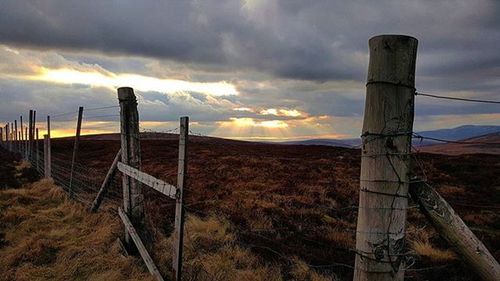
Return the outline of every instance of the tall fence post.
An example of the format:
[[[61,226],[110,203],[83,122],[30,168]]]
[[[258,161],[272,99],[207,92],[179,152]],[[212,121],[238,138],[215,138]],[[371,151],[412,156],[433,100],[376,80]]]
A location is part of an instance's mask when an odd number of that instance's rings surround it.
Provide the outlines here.
[[[33,110],[30,110],[29,112],[28,135],[28,139],[27,148],[28,146],[27,152],[28,150],[27,156],[27,160],[29,160],[29,162],[32,158],[32,148],[31,144],[33,139],[32,129],[33,123]]]
[[[29,154],[28,149],[28,127],[25,127],[25,140],[24,145],[25,155],[24,159],[27,160],[28,160],[28,152]]]
[[[20,145],[19,147],[18,131],[17,124],[17,120],[14,120],[14,131],[15,147],[16,151],[19,152],[19,149]]]
[[[121,162],[139,170],[141,161],[140,150],[139,127],[139,115],[137,109],[137,101],[133,89],[129,87],[118,88],[118,98],[120,106],[120,120],[121,142]],[[140,230],[144,228],[144,198],[142,192],[141,184],[136,180],[124,174],[122,175],[123,194],[123,204],[125,213],[128,215],[133,225]],[[134,249],[133,243],[127,230],[125,230],[125,244],[128,249]]]
[[[180,122],[179,144],[178,167],[177,190],[176,197],[175,220],[173,258],[173,269],[175,280],[180,281],[181,280],[182,270],[183,244],[184,220],[184,211],[183,206],[184,188],[186,183],[187,165],[187,148],[189,129],[189,117],[181,117]]]
[[[51,133],[50,120],[50,116],[47,116],[47,141],[46,139],[47,144],[46,145],[44,140],[44,169],[45,177],[47,178],[51,178]],[[44,135],[44,139],[45,139],[45,136]],[[46,148],[45,149],[45,144],[46,146]]]
[[[72,158],[70,175],[69,188],[69,193],[70,197],[73,197],[73,182],[75,163],[77,159],[81,129],[81,126],[83,114],[83,107],[79,107],[77,122],[76,129],[73,152]]]
[[[3,134],[3,128],[0,127],[0,143],[3,147],[4,142],[3,144],[4,141]]]
[[[7,148],[10,152],[11,148],[10,137],[9,128],[9,124],[7,123],[5,127],[6,134]]]
[[[35,152],[36,170],[39,171],[40,171],[40,167],[39,160],[40,162],[39,149],[39,128],[36,128],[36,137],[35,148]]]
[[[26,158],[25,150],[24,145],[24,136],[23,121],[22,114],[20,117],[20,146],[21,154],[23,158]]]
[[[415,74],[416,53],[418,41],[413,37],[398,35],[381,35],[369,39],[370,57],[366,90],[366,100],[362,136],[362,147],[359,204],[356,237],[356,251],[354,281],[403,280],[405,263],[405,226],[408,204],[408,189],[410,180],[409,169],[414,112]]]
[[[31,129],[32,130],[31,135],[32,136],[30,144],[31,157],[31,161],[35,160],[34,159],[33,155],[35,151],[35,137],[36,119],[36,110],[33,110],[33,117]]]

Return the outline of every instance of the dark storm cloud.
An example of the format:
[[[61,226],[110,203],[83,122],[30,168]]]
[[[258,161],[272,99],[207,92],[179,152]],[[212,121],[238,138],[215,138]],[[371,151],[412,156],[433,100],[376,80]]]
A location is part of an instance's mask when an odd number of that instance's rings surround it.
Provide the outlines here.
[[[58,1],[54,0],[38,1],[3,0],[0,4],[0,41],[9,44],[15,44],[41,48],[45,47],[95,50],[110,53],[122,53],[158,57],[243,68],[249,67],[284,77],[315,80],[364,78],[366,60],[362,56],[366,51],[367,39],[376,33],[402,33],[414,35],[421,40],[421,47],[430,57],[422,56],[422,72],[439,73],[454,70],[457,65],[474,69],[489,68],[484,64],[475,63],[469,54],[478,52],[480,57],[498,60],[500,56],[496,49],[500,43],[499,2],[493,1],[284,1],[168,1],[164,0],[130,1]],[[441,65],[434,65],[433,55],[451,54]]]

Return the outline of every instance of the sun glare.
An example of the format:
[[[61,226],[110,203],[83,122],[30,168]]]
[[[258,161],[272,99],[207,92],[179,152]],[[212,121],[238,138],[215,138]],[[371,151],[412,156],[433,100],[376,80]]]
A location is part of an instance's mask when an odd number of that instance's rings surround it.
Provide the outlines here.
[[[181,92],[194,92],[201,93],[212,96],[222,96],[239,95],[235,86],[225,81],[215,82],[194,82],[170,79],[162,79],[154,77],[145,76],[134,74],[107,74],[96,71],[81,71],[67,68],[57,69],[41,68],[38,74],[30,77],[31,79],[55,83],[68,84],[81,84],[98,87],[106,87],[112,89],[123,86],[129,86],[141,91],[153,91],[170,93]]]

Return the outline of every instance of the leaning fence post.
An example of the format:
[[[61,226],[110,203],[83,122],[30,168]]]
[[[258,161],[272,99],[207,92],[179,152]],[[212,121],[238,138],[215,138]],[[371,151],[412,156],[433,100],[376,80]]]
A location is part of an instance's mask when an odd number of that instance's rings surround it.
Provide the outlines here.
[[[83,107],[79,107],[77,123],[76,130],[74,145],[72,158],[70,175],[69,188],[69,196],[73,198],[73,182],[75,163],[77,159],[81,129],[82,118],[83,114]]]
[[[184,190],[186,182],[187,166],[187,148],[189,128],[189,117],[181,117],[180,122],[179,144],[178,167],[177,189],[176,198],[175,220],[173,256],[173,269],[175,280],[180,281],[181,280],[182,268],[183,244],[184,220],[184,213],[183,204]]]
[[[121,162],[139,170],[141,161],[140,152],[139,127],[139,117],[137,109],[137,101],[133,89],[128,87],[118,88],[118,98],[120,106],[120,120],[121,142]],[[138,181],[123,174],[122,178],[124,211],[128,215],[134,226],[140,230],[144,225],[144,200],[141,185]],[[134,249],[133,241],[131,241],[129,233],[125,229],[125,243],[128,249]]]
[[[448,203],[430,186],[424,182],[412,183],[409,191],[413,199],[419,204],[421,209],[424,214],[432,223],[438,232],[460,256],[464,260],[475,270],[482,279],[490,281],[498,280],[500,276],[500,265],[495,259],[484,245],[465,224]]]
[[[107,190],[110,185],[117,170],[117,164],[119,160],[121,157],[121,148],[116,155],[109,170],[108,171],[103,182],[102,183],[97,195],[92,204],[92,205],[89,211],[94,213],[97,212],[98,208],[99,208],[101,203],[104,196],[107,192]]]
[[[417,40],[413,37],[398,35],[383,35],[374,37],[369,40],[370,56],[366,89],[366,100],[362,136],[362,145],[359,205],[356,238],[356,251],[354,280],[403,280],[405,263],[405,225],[408,203],[409,169],[414,112],[415,70]]]

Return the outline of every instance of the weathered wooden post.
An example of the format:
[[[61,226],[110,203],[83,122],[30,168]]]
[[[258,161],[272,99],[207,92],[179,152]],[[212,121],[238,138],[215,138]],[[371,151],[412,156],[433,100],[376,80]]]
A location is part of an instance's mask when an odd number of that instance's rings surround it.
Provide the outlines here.
[[[408,36],[396,35],[382,35],[374,37],[369,40],[370,53],[365,110],[363,123],[359,205],[356,238],[356,253],[354,279],[359,281],[396,280],[404,280],[405,255],[405,223],[408,204],[409,170],[414,112],[415,74],[417,39]]]
[[[69,193],[70,197],[73,197],[73,180],[75,164],[77,157],[81,130],[81,126],[83,114],[83,107],[79,107],[77,122],[76,129],[73,152],[72,158],[70,175],[69,188]]]
[[[39,171],[40,171],[40,167],[39,163],[40,159],[39,154],[39,128],[36,128],[36,133],[35,150],[35,151],[36,170]]]
[[[34,158],[35,148],[35,137],[36,119],[36,110],[33,110],[33,117],[31,129],[32,130],[31,134],[32,138],[30,144],[31,157],[30,160],[33,161],[34,161],[35,157]]]
[[[122,87],[118,89],[118,98],[120,106],[120,119],[121,141],[121,162],[139,170],[141,161],[139,130],[139,117],[137,109],[137,101],[133,89],[129,87]],[[140,182],[124,174],[122,177],[124,211],[129,217],[133,225],[140,230],[144,228],[144,199]],[[127,249],[134,249],[133,243],[127,230],[125,230],[125,242]]]
[[[15,148],[16,152],[19,152],[19,146],[18,133],[17,124],[17,120],[14,120],[14,132]]]
[[[119,150],[114,159],[111,166],[106,175],[104,181],[103,181],[96,197],[91,206],[90,211],[91,212],[96,213],[101,204],[102,200],[104,196],[107,192],[107,190],[110,185],[115,174],[116,174],[118,161],[121,157],[121,150]]]
[[[25,156],[25,160],[28,160],[28,127],[25,127],[25,140],[24,144]]]
[[[187,164],[187,148],[189,129],[189,117],[181,117],[180,122],[179,144],[178,167],[177,190],[176,198],[175,219],[173,258],[173,269],[175,280],[179,281],[181,280],[182,270],[183,244],[184,220],[184,211],[183,206],[184,188],[186,184]]]
[[[27,158],[30,162],[32,158],[32,145],[33,135],[32,131],[33,121],[33,110],[31,110],[29,111],[28,136],[28,147],[27,152],[28,150],[27,156]]]
[[[1,126],[0,129],[0,143],[3,147],[4,141],[3,133],[3,129]]]
[[[430,186],[424,182],[416,182],[411,185],[409,191],[413,199],[419,204],[421,209],[424,214],[432,223],[439,233],[459,255],[460,257],[472,267],[483,280],[493,281],[500,279],[500,265],[484,245],[465,224],[448,203]]]
[[[11,149],[10,136],[9,128],[9,124],[7,123],[5,127],[6,134],[7,148],[10,152]]]
[[[24,145],[24,136],[23,121],[22,114],[20,117],[20,146],[21,154],[23,158],[26,158],[26,153]]]
[[[47,136],[46,141],[44,135],[44,168],[45,178],[51,178],[51,133],[50,120],[50,116],[47,116],[47,132],[46,136]]]

